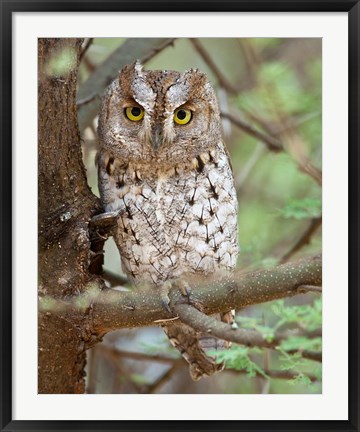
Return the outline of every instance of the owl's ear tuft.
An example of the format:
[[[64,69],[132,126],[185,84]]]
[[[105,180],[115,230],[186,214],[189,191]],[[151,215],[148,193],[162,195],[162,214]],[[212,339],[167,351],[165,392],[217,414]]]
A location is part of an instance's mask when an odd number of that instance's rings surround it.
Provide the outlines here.
[[[156,97],[156,95],[149,83],[147,77],[147,71],[144,71],[142,65],[139,60],[137,60],[131,64],[126,66],[120,71],[118,80],[120,88],[122,92],[122,96],[126,98],[132,98],[138,103],[150,114],[153,109]]]
[[[142,72],[143,68],[143,66],[140,61],[140,60],[137,59],[133,64],[135,71],[138,73]]]
[[[138,78],[138,77],[143,75],[142,71],[143,67],[139,60],[137,60],[132,63],[123,67],[123,68],[119,73],[119,83],[121,87],[125,93],[129,93],[131,87],[127,84],[129,84],[134,81],[134,79]]]
[[[132,73],[136,72],[138,73],[142,71],[143,70],[143,66],[140,61],[139,58],[132,63],[125,66],[119,71],[119,76],[120,76],[125,73]]]
[[[183,79],[190,85],[194,86],[195,87],[202,87],[206,85],[209,82],[206,74],[202,72],[201,72],[197,69],[190,69],[186,71],[185,71],[183,75]]]

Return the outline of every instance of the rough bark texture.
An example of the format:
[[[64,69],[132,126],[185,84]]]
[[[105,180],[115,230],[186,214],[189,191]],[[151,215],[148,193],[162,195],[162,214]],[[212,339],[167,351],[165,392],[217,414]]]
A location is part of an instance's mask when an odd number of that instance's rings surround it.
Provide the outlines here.
[[[48,295],[61,300],[82,292],[92,277],[88,270],[90,259],[90,243],[88,233],[88,222],[93,214],[100,211],[100,204],[88,187],[82,159],[76,109],[76,85],[79,54],[82,40],[78,39],[39,39],[38,52],[39,79],[38,88],[39,95],[38,138],[39,153],[38,172],[38,189],[39,211],[38,218],[39,240],[39,296]],[[39,358],[38,393],[84,393],[84,368],[85,364],[84,335],[78,313],[73,322],[60,314],[39,311]],[[58,56],[66,50],[67,64],[60,64]]]

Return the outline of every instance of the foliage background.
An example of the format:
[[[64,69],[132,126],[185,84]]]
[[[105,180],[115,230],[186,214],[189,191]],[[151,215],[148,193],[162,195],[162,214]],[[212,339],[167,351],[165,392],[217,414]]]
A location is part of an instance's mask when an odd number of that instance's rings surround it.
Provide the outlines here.
[[[223,121],[224,138],[231,155],[239,201],[239,235],[241,250],[238,267],[243,270],[270,267],[288,259],[321,252],[321,141],[322,64],[320,39],[291,39],[259,38],[255,39],[178,39],[146,63],[147,69],[170,69],[182,71],[191,68],[198,68],[206,73],[217,91],[221,110],[224,114]],[[189,378],[187,367],[170,346],[160,329],[123,330],[109,334],[89,353],[87,386],[90,393],[321,393],[321,363],[302,358],[299,353],[289,355],[284,350],[321,352],[321,298],[316,292],[248,308],[237,312],[238,325],[258,329],[270,339],[277,329],[289,331],[290,336],[277,351],[233,345],[232,350],[220,354],[221,359],[227,359],[227,371],[196,383]],[[98,38],[85,41],[88,47],[81,63],[79,75],[79,88],[99,68],[108,57],[127,40],[120,38]],[[98,195],[96,171],[94,161],[97,149],[96,134],[97,117],[81,131],[83,139],[83,151],[89,182],[94,193]],[[118,275],[121,271],[118,252],[111,238],[106,244],[105,268]],[[280,144],[280,151],[272,151],[267,144],[236,124],[237,119]],[[312,337],[299,335],[304,331],[313,333]]]

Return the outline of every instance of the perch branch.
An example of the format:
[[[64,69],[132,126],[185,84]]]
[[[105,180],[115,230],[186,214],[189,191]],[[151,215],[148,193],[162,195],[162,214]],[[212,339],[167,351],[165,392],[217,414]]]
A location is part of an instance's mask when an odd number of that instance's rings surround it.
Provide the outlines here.
[[[238,272],[218,280],[211,280],[207,279],[200,281],[194,279],[189,281],[192,289],[191,296],[191,303],[208,315],[234,309],[239,309],[248,306],[299,294],[299,287],[306,285],[320,286],[322,282],[322,270],[321,255],[305,259],[280,265],[271,269],[260,270],[247,273]],[[138,287],[133,291],[122,292],[110,289],[100,290],[94,282],[85,292],[67,301],[44,297],[40,298],[40,309],[46,312],[55,312],[74,320],[78,313],[87,312],[85,330],[92,335],[104,334],[110,331],[122,328],[141,327],[155,324],[159,320],[176,318],[176,313],[171,314],[164,309],[160,290],[153,287]],[[174,287],[169,291],[170,305],[172,310],[182,304],[188,304],[188,298],[183,296],[178,288]]]

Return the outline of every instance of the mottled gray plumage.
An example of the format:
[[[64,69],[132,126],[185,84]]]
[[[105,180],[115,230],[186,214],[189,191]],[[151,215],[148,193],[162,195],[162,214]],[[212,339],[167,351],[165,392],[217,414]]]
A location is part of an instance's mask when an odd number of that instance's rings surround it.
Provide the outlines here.
[[[188,274],[209,275],[230,271],[235,267],[238,251],[237,228],[237,202],[232,172],[227,151],[222,140],[219,110],[215,94],[205,74],[195,70],[190,70],[182,74],[174,71],[145,71],[138,62],[124,68],[117,79],[106,89],[100,113],[98,130],[100,147],[97,159],[99,175],[99,188],[105,211],[120,210],[115,240],[120,252],[123,269],[134,284],[149,282],[160,288],[166,282]],[[210,375],[223,367],[204,353],[197,334],[189,327],[176,321],[165,324],[164,329],[172,343],[178,348],[189,363],[192,377],[197,380],[203,375]],[[177,124],[174,120],[174,111],[179,108],[191,111],[191,120],[186,124]],[[125,114],[126,108],[135,106],[143,109],[144,115],[140,121],[132,121]]]

